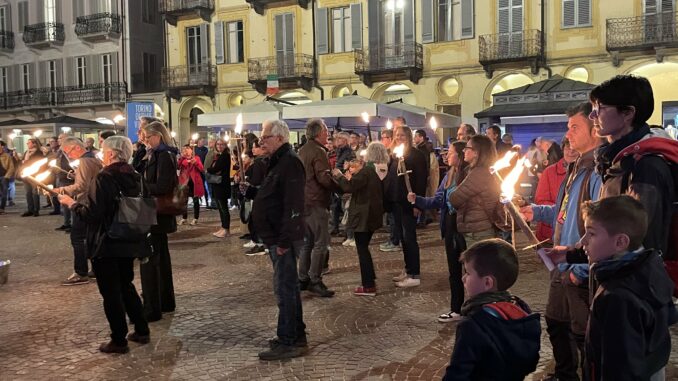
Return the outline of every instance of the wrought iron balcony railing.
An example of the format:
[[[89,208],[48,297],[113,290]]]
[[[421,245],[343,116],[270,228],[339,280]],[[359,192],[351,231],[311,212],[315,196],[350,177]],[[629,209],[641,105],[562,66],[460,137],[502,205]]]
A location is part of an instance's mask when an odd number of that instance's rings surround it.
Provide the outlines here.
[[[114,103],[124,102],[126,98],[126,87],[124,83],[100,83],[80,87],[74,86],[30,89],[27,91],[18,91],[0,94],[0,108],[8,109],[52,107],[87,104]]]
[[[413,68],[423,70],[423,48],[421,44],[413,42],[400,44],[386,45],[363,49],[357,49],[354,51],[355,65],[355,70],[356,74],[386,72],[396,70],[400,70]]]
[[[663,13],[665,14],[645,15],[636,17],[607,19],[606,23],[607,45],[607,51],[618,50],[623,50],[642,49],[670,45],[678,45],[678,35],[676,31],[676,19],[677,13]]]
[[[132,82],[130,91],[133,93],[137,93],[158,92],[162,90],[161,76],[159,72],[154,72],[152,73],[137,73],[131,75]]]
[[[15,47],[14,34],[12,31],[8,31],[0,30],[0,50],[7,51],[13,51],[14,47]]]
[[[214,0],[159,0],[159,13],[164,14],[179,14],[188,12],[192,12],[196,10],[205,10],[211,12],[214,10]]]
[[[542,38],[542,31],[533,29],[519,32],[505,33],[479,36],[479,62],[484,65],[495,63],[526,60],[540,57],[543,55]]]
[[[26,45],[35,45],[55,43],[62,44],[65,38],[64,27],[63,23],[53,23],[45,23],[26,25],[23,32],[23,40]]]
[[[268,74],[277,75],[279,81],[289,78],[313,78],[313,56],[305,54],[283,53],[274,56],[250,59],[248,61],[248,81],[266,81]]]
[[[163,87],[170,90],[175,89],[183,89],[205,87],[216,87],[217,83],[217,74],[216,65],[206,64],[198,64],[196,65],[191,65],[168,67],[162,68],[162,79]]]
[[[76,21],[75,32],[77,36],[82,38],[85,37],[95,35],[120,34],[122,26],[120,15],[109,13],[100,13],[91,15],[77,17]]]

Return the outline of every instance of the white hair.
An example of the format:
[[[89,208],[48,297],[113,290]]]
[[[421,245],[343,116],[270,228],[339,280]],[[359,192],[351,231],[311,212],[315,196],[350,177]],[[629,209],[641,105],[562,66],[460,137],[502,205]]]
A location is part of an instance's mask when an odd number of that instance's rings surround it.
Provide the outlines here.
[[[104,141],[102,146],[104,150],[111,150],[115,152],[119,161],[124,162],[128,162],[132,155],[133,151],[133,147],[130,139],[124,136],[116,135],[108,138]]]
[[[70,136],[62,140],[62,144],[61,142],[62,147],[67,147],[72,145],[76,145],[84,149],[85,145],[81,139],[76,137]]]
[[[285,144],[289,142],[289,128],[286,122],[282,120],[267,120],[267,121],[263,123],[266,123],[270,125],[270,134],[273,136],[280,136]]]
[[[366,151],[365,160],[368,162],[372,162],[376,164],[389,164],[389,155],[387,150],[385,146],[380,142],[373,142],[368,145]]]

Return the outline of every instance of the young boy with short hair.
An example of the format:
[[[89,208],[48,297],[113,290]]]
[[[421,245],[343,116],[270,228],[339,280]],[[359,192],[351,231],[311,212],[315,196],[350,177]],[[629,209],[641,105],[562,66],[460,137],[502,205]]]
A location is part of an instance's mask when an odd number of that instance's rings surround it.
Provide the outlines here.
[[[532,313],[527,304],[507,291],[517,280],[519,269],[517,255],[513,247],[504,241],[497,239],[487,239],[474,244],[462,254],[460,259],[465,269],[463,281],[468,300],[462,305],[461,314],[464,318],[457,327],[454,350],[443,380],[523,380],[527,375],[535,370],[539,357],[541,329],[539,314]]]
[[[676,310],[671,297],[674,287],[664,268],[659,252],[642,247],[648,225],[648,218],[642,204],[630,196],[617,196],[603,199],[597,202],[587,202],[582,206],[586,232],[582,239],[583,247],[591,263],[591,273],[598,285],[592,302],[586,339],[586,354],[587,372],[591,381],[604,380],[664,380],[664,368],[668,361],[671,350],[669,326],[676,322]]]

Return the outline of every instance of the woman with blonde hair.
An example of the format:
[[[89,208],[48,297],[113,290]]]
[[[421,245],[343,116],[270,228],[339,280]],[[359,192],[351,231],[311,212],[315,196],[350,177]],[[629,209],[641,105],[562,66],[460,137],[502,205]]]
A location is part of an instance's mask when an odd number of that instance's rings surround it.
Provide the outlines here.
[[[499,183],[491,173],[490,168],[496,160],[496,150],[494,144],[489,137],[482,135],[475,135],[468,140],[464,152],[464,160],[469,166],[468,174],[449,197],[450,204],[457,210],[457,229],[463,234],[468,248],[478,241],[496,237],[497,232],[491,217],[499,200],[501,191]]]
[[[157,213],[157,225],[152,227],[150,237],[153,253],[148,262],[141,265],[141,272],[144,306],[146,317],[149,322],[160,320],[163,312],[171,312],[175,310],[175,299],[170,255],[167,234],[177,231],[176,216]],[[172,195],[178,184],[177,171],[177,161],[178,149],[174,146],[173,141],[166,127],[160,121],[155,121],[144,126],[143,130],[147,152],[143,160],[146,162],[143,175],[150,195],[156,197]]]

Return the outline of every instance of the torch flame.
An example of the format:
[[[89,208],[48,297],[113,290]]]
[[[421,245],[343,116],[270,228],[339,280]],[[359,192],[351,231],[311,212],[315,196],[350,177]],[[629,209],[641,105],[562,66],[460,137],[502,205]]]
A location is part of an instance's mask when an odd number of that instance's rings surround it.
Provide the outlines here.
[[[51,167],[57,167],[56,160],[57,159],[52,159],[54,160],[49,161],[48,165]]]
[[[367,154],[367,153],[366,149],[364,149],[360,151],[359,155],[364,158]]]
[[[391,120],[389,118],[386,123],[386,126],[387,130],[392,130],[393,128],[393,124]]]
[[[71,161],[69,162],[69,166],[75,169],[76,168],[78,167],[80,163],[79,159],[75,159],[77,160]]]
[[[361,116],[364,122],[368,124],[370,122],[370,118],[368,113],[367,112],[363,112],[362,111]]]
[[[243,120],[242,113],[239,113],[236,118],[236,124],[234,130],[234,131],[236,134],[240,134],[242,132],[243,124]]]
[[[43,166],[48,163],[48,158],[44,158],[37,161],[31,165],[22,170],[22,174],[21,172],[22,177],[31,176],[37,173],[41,168]]]
[[[495,162],[493,166],[490,167],[491,173],[495,173],[505,168],[507,168],[511,166],[511,160],[517,155],[516,153],[512,151],[508,151],[502,158]]]
[[[194,135],[193,133],[191,137],[194,141],[198,140],[199,136],[199,134],[198,133],[194,133]]]
[[[524,164],[526,160],[522,158],[518,160],[515,166],[504,180],[501,185],[502,197],[507,200],[511,201],[515,193],[515,185],[520,177],[523,171],[525,166]]]
[[[435,117],[431,117],[430,121],[429,122],[431,129],[435,132],[438,126],[438,125],[437,121]]]
[[[397,158],[399,159],[403,157],[404,153],[404,144],[400,144],[402,145],[397,146],[393,151]]]
[[[39,182],[43,182],[45,180],[52,174],[50,173],[52,172],[46,171],[42,173],[41,173],[35,177],[35,180]]]

